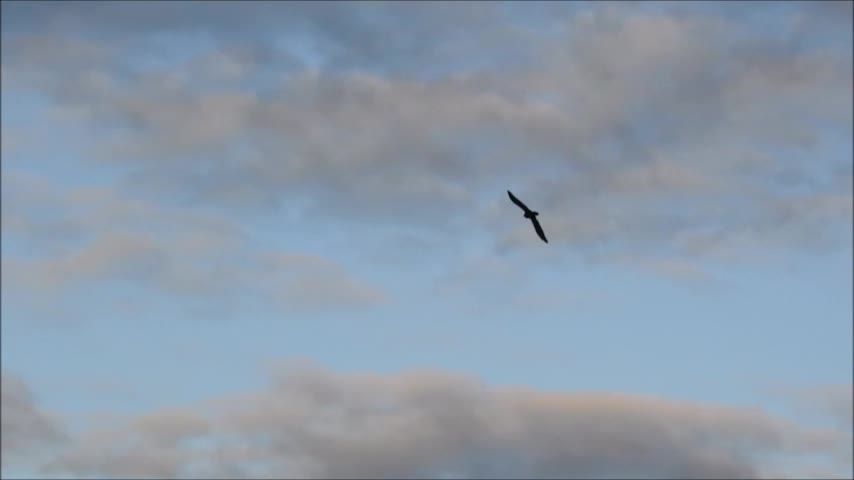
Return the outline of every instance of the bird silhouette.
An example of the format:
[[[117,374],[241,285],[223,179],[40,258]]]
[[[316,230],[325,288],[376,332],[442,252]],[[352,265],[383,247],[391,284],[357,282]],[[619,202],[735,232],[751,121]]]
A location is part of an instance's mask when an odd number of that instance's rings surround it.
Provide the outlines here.
[[[521,208],[524,212],[524,217],[530,219],[533,224],[535,230],[539,237],[546,243],[549,243],[540,224],[537,217],[539,213],[530,209],[523,203],[517,198],[508,190],[507,192],[512,202]]]

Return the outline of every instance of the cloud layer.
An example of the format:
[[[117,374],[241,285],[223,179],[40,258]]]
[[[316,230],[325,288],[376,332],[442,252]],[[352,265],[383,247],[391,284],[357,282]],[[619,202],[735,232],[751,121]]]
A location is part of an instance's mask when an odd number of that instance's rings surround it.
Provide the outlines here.
[[[606,257],[658,255],[725,258],[751,247],[826,248],[846,240],[839,229],[851,216],[850,153],[822,147],[852,129],[850,27],[826,12],[837,6],[799,6],[791,21],[773,25],[774,33],[760,34],[748,23],[679,7],[657,13],[606,3],[580,7],[571,18],[555,6],[555,18],[539,36],[503,4],[447,6],[377,4],[341,5],[290,3],[237,11],[226,3],[204,11],[210,22],[200,22],[190,3],[116,6],[15,6],[9,12],[36,29],[4,41],[4,77],[11,86],[38,90],[78,121],[111,130],[91,151],[104,162],[131,168],[127,184],[178,201],[257,211],[281,207],[331,221],[409,223],[439,229],[468,222],[495,236],[498,251],[519,247],[529,232],[500,221],[494,209],[508,185],[545,210],[555,243]],[[201,34],[199,53],[181,57],[167,54],[163,42],[188,39]],[[748,12],[771,15],[775,8],[757,5]],[[144,67],[133,58],[167,58]],[[86,23],[86,34],[73,27]]]
[[[807,455],[824,460],[827,469],[840,467],[832,462],[851,445],[851,437],[842,431],[811,428],[771,416],[758,409],[705,404],[626,394],[587,392],[543,392],[524,388],[494,387],[461,375],[425,370],[386,375],[331,372],[311,364],[295,364],[273,375],[269,388],[240,396],[214,399],[199,405],[164,409],[129,417],[108,417],[75,436],[66,448],[42,465],[47,473],[85,477],[120,478],[485,478],[762,478],[780,455],[790,462]],[[8,391],[4,382],[4,449],[51,437],[58,427],[33,410],[32,400],[6,402],[21,390],[16,382]],[[6,428],[7,421],[21,428]]]

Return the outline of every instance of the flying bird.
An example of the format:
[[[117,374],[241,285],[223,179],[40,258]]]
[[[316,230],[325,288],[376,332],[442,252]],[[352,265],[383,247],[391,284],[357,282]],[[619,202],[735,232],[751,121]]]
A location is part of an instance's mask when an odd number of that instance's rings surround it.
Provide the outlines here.
[[[533,224],[535,230],[539,237],[546,243],[549,243],[540,224],[536,217],[540,214],[539,213],[531,210],[508,190],[507,192],[512,202],[521,208],[524,212],[524,217],[530,219]]]

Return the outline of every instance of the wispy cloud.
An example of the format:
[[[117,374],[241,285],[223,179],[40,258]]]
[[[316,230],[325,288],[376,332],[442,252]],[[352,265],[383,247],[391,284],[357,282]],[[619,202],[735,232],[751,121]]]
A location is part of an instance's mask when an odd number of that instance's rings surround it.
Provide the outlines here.
[[[275,249],[258,248],[251,234],[236,224],[217,217],[173,206],[166,207],[150,201],[135,199],[110,188],[89,188],[62,189],[44,177],[7,173],[3,175],[4,233],[19,237],[36,253],[19,258],[4,253],[3,272],[6,288],[27,295],[41,297],[46,294],[56,301],[74,296],[88,289],[120,284],[129,285],[142,295],[154,293],[217,309],[235,307],[244,300],[259,301],[283,311],[316,311],[330,308],[368,306],[384,302],[386,294],[347,273],[333,261],[318,259],[298,264],[281,260],[290,257]]]

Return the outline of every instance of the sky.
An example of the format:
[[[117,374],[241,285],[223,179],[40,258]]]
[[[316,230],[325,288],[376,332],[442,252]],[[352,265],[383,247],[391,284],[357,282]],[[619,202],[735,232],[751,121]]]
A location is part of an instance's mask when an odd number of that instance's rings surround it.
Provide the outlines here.
[[[852,2],[2,2],[2,475],[13,478],[852,478],[852,453]],[[550,242],[544,244],[506,194],[509,189],[537,212]]]

